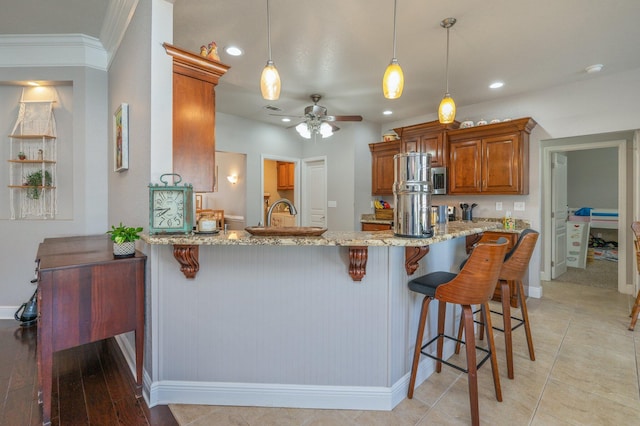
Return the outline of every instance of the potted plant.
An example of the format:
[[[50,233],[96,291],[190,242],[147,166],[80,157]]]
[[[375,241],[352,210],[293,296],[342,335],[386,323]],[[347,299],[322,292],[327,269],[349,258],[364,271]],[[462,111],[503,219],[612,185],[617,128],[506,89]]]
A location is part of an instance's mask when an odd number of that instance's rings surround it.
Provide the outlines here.
[[[43,179],[43,170],[38,170],[29,174],[25,177],[25,181],[24,186],[28,186],[27,193],[27,197],[33,199],[38,199],[40,195],[40,187],[49,187],[52,183],[52,179],[51,175],[48,171],[44,171],[44,182]]]
[[[121,221],[118,227],[112,225],[112,229],[106,232],[106,233],[111,235],[111,240],[114,242],[113,247],[114,257],[132,257],[135,253],[135,241],[140,238],[139,234],[144,229],[141,227],[130,227],[123,225]]]
[[[18,153],[18,159],[21,160],[25,160],[26,158],[26,154],[22,151]]]

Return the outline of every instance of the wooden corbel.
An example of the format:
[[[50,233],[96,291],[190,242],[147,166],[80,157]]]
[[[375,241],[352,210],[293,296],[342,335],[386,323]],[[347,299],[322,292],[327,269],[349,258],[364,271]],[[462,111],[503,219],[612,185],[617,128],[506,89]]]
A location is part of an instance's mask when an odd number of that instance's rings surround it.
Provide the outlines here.
[[[419,247],[405,247],[405,269],[408,275],[413,275],[417,269],[419,265],[419,261],[429,252],[429,246],[423,246]]]
[[[189,279],[194,279],[199,269],[199,245],[181,245],[175,244],[173,253],[175,259],[179,262],[181,266],[180,270],[184,273],[185,277]]]
[[[364,246],[354,246],[349,248],[349,275],[352,277],[353,281],[361,281],[366,273],[366,265],[368,257],[368,247]]]

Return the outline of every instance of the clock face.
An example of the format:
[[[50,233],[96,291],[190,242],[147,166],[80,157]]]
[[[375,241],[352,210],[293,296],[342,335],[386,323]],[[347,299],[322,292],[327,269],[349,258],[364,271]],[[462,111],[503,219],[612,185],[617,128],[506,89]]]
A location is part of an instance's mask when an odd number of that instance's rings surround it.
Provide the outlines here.
[[[159,229],[173,229],[183,227],[185,214],[184,197],[184,192],[177,190],[156,190],[153,195],[152,227]]]

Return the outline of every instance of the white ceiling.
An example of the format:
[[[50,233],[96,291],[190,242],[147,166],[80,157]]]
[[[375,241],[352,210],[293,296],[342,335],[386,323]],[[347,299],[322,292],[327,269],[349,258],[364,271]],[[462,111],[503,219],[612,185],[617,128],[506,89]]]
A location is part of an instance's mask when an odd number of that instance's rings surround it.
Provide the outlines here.
[[[214,39],[218,44],[222,61],[232,67],[217,86],[217,111],[287,126],[263,107],[270,104],[281,108],[284,114],[300,115],[310,102],[309,95],[316,92],[323,96],[321,102],[331,115],[360,114],[368,121],[378,123],[392,122],[435,112],[445,89],[445,63],[446,31],[439,26],[442,19],[453,16],[459,20],[450,33],[450,92],[459,107],[632,70],[640,70],[640,1],[636,0],[494,0],[481,2],[476,0],[397,0],[397,57],[406,77],[403,96],[396,100],[383,99],[381,87],[382,75],[393,54],[393,0],[270,0],[273,59],[281,75],[282,91],[279,101],[264,101],[259,93],[259,77],[268,57],[267,49],[266,0],[174,0],[174,45],[194,52]],[[43,34],[82,33],[97,37],[109,3],[104,0],[0,0],[3,4],[0,16],[0,34]],[[240,57],[227,56],[221,49],[230,44],[238,45],[246,53]],[[597,63],[604,64],[603,72],[588,75],[583,68]],[[505,81],[503,89],[491,90],[487,86],[494,80]],[[382,115],[384,109],[394,110],[389,118]]]

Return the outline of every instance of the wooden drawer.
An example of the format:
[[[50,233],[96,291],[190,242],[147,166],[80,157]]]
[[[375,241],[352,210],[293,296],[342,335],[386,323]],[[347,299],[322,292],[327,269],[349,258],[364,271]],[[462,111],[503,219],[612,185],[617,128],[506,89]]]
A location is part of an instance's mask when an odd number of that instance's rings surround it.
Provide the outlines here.
[[[388,230],[392,229],[391,224],[367,223],[362,223],[361,226],[361,230],[364,231],[375,231],[384,230]]]

